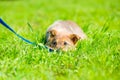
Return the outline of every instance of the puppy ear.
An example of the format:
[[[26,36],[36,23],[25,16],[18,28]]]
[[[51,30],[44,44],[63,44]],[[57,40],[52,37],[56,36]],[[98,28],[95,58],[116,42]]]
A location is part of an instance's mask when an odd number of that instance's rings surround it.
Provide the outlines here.
[[[51,35],[49,36],[52,37],[56,36],[57,32],[56,30],[51,30],[47,32]]]
[[[76,43],[80,38],[81,37],[75,34],[71,34],[70,37],[70,38],[75,45]]]

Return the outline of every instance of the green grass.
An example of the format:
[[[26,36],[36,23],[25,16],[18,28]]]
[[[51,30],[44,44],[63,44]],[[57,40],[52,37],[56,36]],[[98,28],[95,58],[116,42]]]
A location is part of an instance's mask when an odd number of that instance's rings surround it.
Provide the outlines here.
[[[119,80],[120,78],[120,5],[120,1],[118,0],[62,0],[28,0],[9,1],[1,0],[0,3],[0,17],[5,20],[8,24],[14,28],[17,33],[23,36],[32,41],[34,41],[38,43],[44,43],[44,38],[45,32],[48,26],[57,20],[70,20],[74,21],[80,25],[85,32],[87,34],[88,38],[87,40],[78,42],[77,49],[74,51],[62,52],[56,53],[58,52],[49,53],[47,50],[36,47],[34,47],[24,42],[18,38],[16,36],[1,25],[0,26],[0,80]],[[30,23],[33,29],[31,32],[31,28],[27,25],[28,21]]]

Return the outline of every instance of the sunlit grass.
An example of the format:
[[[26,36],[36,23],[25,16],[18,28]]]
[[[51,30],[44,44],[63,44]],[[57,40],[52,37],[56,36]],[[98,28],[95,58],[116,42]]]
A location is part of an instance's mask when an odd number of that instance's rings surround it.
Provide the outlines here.
[[[14,28],[17,33],[32,41],[34,41],[38,43],[44,43],[44,38],[47,27],[55,21],[58,20],[70,20],[74,21],[80,25],[87,35],[88,39],[84,41],[79,41],[76,50],[72,51],[64,52],[55,52],[51,53],[46,50],[47,49],[42,49],[38,47],[35,47],[24,42],[9,31],[1,25],[0,26],[0,79],[7,80],[41,80],[78,80],[119,80],[120,78],[120,4],[119,6],[120,1],[118,0],[87,0],[89,1],[82,0],[84,1],[76,0],[63,0],[59,1],[55,0],[28,0],[24,1],[0,1],[0,17],[5,20],[8,24]],[[27,23],[28,23],[32,26],[33,30],[29,27]]]

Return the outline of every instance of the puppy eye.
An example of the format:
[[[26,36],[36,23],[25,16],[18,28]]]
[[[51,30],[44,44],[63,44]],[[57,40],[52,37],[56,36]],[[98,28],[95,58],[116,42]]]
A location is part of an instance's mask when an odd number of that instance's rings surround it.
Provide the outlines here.
[[[67,42],[64,42],[64,45],[67,45]]]
[[[56,45],[57,43],[58,42],[53,42],[53,45]]]

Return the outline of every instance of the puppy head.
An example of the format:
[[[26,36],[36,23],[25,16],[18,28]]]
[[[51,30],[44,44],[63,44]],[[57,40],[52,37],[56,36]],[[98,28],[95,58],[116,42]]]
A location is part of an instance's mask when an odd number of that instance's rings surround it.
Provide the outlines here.
[[[48,41],[46,43],[47,46],[53,49],[57,50],[61,49],[59,50],[67,51],[67,50],[75,48],[75,45],[80,38],[78,35],[74,34],[67,34],[61,33],[61,34],[56,31],[56,30],[52,30],[47,33],[49,34]]]

